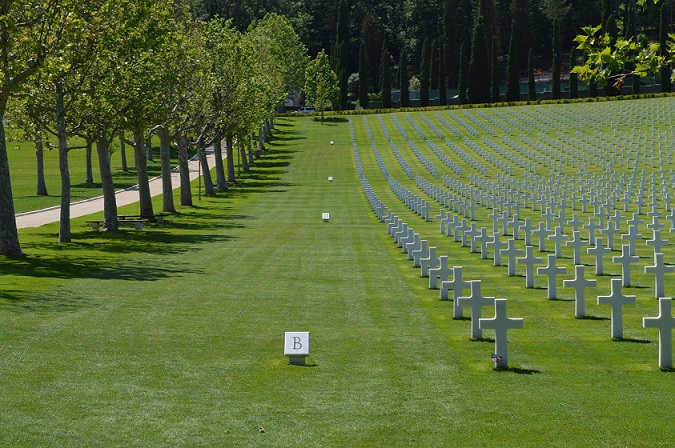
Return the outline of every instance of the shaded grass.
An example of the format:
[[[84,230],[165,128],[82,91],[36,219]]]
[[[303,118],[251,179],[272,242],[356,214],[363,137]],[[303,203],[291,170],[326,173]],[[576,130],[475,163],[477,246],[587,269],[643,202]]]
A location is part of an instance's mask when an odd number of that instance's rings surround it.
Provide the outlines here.
[[[496,441],[513,446],[668,446],[674,430],[663,418],[662,399],[674,393],[671,378],[656,368],[656,335],[638,326],[642,315],[655,315],[656,303],[640,293],[637,309],[625,311],[626,339],[649,340],[650,344],[611,342],[607,309],[588,303],[588,312],[599,320],[574,319],[569,290],[557,301],[547,301],[542,289],[525,290],[523,277],[505,277],[506,271],[438,233],[438,222],[424,223],[410,212],[390,193],[372,160],[364,158],[370,180],[381,198],[455,264],[464,266],[464,279],[483,279],[483,294],[509,298],[509,316],[525,318],[525,329],[509,332],[510,370],[495,372],[490,361],[492,333],[485,331],[486,342],[470,341],[469,321],[452,319],[452,303],[440,301],[372,214],[357,182],[347,122],[328,126],[306,119],[281,119],[270,153],[257,161],[240,186],[201,201],[140,233],[129,229],[113,235],[91,231],[82,218],[73,222],[73,244],[55,245],[57,224],[19,231],[27,258],[3,260],[0,306],[0,386],[0,442],[14,446],[58,445],[383,446],[489,446]],[[283,331],[311,331],[310,368],[291,367],[283,356]],[[607,276],[586,297],[609,291]],[[330,223],[321,221],[321,212],[330,212]],[[634,276],[635,282],[649,284],[648,277]],[[369,145],[359,140],[364,156]]]

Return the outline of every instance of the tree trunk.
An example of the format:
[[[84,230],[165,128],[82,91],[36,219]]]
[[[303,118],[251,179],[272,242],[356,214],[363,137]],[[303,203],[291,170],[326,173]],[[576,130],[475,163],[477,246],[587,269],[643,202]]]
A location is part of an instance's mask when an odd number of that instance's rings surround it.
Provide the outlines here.
[[[159,127],[160,149],[160,156],[162,176],[163,198],[163,204],[162,211],[168,213],[173,213],[176,211],[174,203],[173,194],[171,170],[170,149],[171,138],[165,127]]]
[[[180,176],[180,205],[185,206],[193,206],[190,182],[189,164],[188,159],[187,140],[184,136],[180,136],[178,140],[178,160]]]
[[[227,180],[232,183],[236,182],[234,165],[233,148],[233,136],[226,136],[226,147],[227,169]]]
[[[59,167],[61,178],[61,194],[60,217],[60,222],[58,242],[63,243],[71,242],[70,208],[71,188],[71,183],[68,162],[68,147],[66,125],[65,120],[64,91],[62,82],[58,81],[56,84],[56,118],[59,158]]]
[[[263,132],[263,125],[260,125],[258,129],[258,136],[259,146],[261,150],[262,151],[266,151]]]
[[[238,141],[240,153],[240,158],[242,166],[243,171],[247,172],[249,169],[247,155],[244,142],[244,138],[239,138]]]
[[[19,256],[23,255],[19,242],[11,187],[9,165],[7,153],[5,132],[4,127],[4,103],[0,112],[0,255]]]
[[[138,184],[139,196],[139,208],[140,216],[144,218],[153,218],[154,214],[151,195],[150,193],[146,153],[142,132],[142,130],[137,129],[134,133],[134,150]]]
[[[86,146],[86,178],[85,182],[88,186],[93,184],[92,156],[92,142],[87,139]]]
[[[214,143],[215,166],[216,176],[216,185],[217,189],[223,191],[228,189],[228,187],[224,172],[224,169],[222,157],[222,142],[223,141],[219,140]]]
[[[44,174],[44,151],[43,138],[41,130],[38,130],[34,136],[34,140],[36,148],[37,174],[37,188],[36,195],[41,196],[47,196],[48,194]]]
[[[207,159],[206,155],[205,148],[200,148],[198,152],[204,182],[205,194],[208,195],[213,196],[215,195],[215,191]]]
[[[121,155],[122,171],[126,173],[127,171],[128,173],[128,167],[126,155],[126,148],[124,135],[124,131],[120,131],[119,135],[120,145],[121,149],[120,150]]]
[[[97,152],[99,163],[99,167],[104,199],[104,220],[103,231],[117,231],[119,227],[119,223],[117,213],[117,209],[113,177],[110,163],[109,142],[105,135],[102,131],[97,143]]]
[[[249,151],[249,164],[253,164],[254,163],[255,145],[255,138],[256,137],[252,136],[251,137],[247,139],[248,143]]]
[[[154,157],[152,143],[152,136],[149,136],[147,141],[147,145],[144,145],[146,151],[147,161],[154,161]],[[143,130],[142,134],[146,133]]]

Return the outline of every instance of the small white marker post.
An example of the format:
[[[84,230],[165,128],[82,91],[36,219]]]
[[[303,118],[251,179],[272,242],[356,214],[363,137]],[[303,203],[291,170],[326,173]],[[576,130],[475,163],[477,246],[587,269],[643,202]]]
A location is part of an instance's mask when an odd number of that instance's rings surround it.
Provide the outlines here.
[[[324,222],[328,222],[330,218],[330,214],[328,213],[322,213],[322,218]]]
[[[305,359],[309,354],[310,345],[309,342],[310,332],[285,332],[285,336],[284,355],[289,357],[289,363],[295,365],[299,365],[303,366],[306,365]]]
[[[332,176],[329,176],[328,179],[329,182],[332,182],[333,178]]]

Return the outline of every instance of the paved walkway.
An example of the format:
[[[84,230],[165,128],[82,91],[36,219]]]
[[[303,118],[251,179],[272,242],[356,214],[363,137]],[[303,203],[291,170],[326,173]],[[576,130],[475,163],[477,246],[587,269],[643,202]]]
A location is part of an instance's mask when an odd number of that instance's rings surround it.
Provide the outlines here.
[[[17,228],[38,227],[47,224],[60,221],[60,206],[55,206],[49,208],[21,213],[16,215]],[[103,196],[99,196],[77,202],[71,203],[71,218],[75,218],[84,216],[104,210],[103,201]],[[118,207],[134,203],[139,201],[137,185],[127,189],[116,192],[116,201]],[[162,194],[162,177],[158,176],[150,180],[150,189],[152,197]],[[189,162],[190,180],[197,179],[200,171],[198,158],[195,156]],[[175,189],[180,187],[180,177],[178,169],[176,168],[172,170],[172,186]],[[208,149],[206,153],[209,167],[215,166],[215,157],[212,149]]]

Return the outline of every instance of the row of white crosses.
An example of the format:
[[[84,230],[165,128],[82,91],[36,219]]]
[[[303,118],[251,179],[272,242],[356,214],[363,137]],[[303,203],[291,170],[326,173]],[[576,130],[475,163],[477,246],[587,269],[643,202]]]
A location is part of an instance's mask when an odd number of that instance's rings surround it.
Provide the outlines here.
[[[515,328],[523,328],[523,319],[507,317],[506,308],[507,300],[502,298],[483,297],[480,291],[481,280],[473,280],[466,283],[462,278],[462,267],[449,268],[447,262],[448,256],[436,257],[436,247],[429,247],[427,240],[422,240],[419,234],[415,232],[397,216],[387,209],[371,187],[365,175],[353,128],[353,124],[350,118],[350,126],[354,145],[353,150],[361,184],[371,206],[380,220],[385,223],[389,234],[408,256],[408,260],[413,260],[414,266],[420,268],[422,277],[429,277],[430,287],[436,288],[437,279],[442,279],[441,300],[448,300],[448,290],[453,289],[453,316],[460,319],[463,315],[462,307],[467,306],[471,308],[471,338],[482,339],[482,329],[491,329],[495,330],[495,352],[494,356],[496,367],[501,369],[508,368],[508,355],[507,330]],[[495,315],[491,318],[482,318],[482,308],[486,306],[495,306]],[[466,284],[472,293],[468,296],[463,296],[463,291],[467,289]],[[448,279],[451,272],[453,276],[452,280]],[[445,299],[442,298],[445,290]]]

